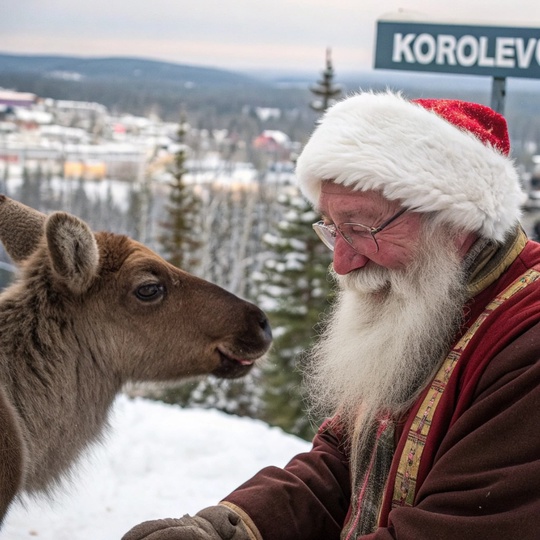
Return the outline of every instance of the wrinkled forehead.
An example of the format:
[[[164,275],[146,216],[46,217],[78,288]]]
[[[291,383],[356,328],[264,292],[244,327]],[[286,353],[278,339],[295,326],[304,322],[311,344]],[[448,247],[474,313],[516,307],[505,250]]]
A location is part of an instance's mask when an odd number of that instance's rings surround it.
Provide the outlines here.
[[[325,180],[321,182],[321,193],[334,194],[356,194],[363,193],[359,190],[353,188],[355,187],[345,185],[331,180]]]
[[[330,181],[324,181],[321,185],[321,190],[318,201],[317,208],[321,213],[326,213],[331,210],[346,209],[349,211],[356,209],[360,211],[369,208],[376,210],[398,207],[399,201],[390,201],[382,195],[381,191],[375,190],[369,190],[363,191],[347,186]]]

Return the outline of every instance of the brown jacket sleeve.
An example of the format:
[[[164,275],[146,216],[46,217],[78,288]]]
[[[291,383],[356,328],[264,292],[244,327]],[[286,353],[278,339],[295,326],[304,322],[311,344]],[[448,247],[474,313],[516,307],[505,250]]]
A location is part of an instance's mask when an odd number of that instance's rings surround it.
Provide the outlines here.
[[[536,325],[493,358],[479,380],[472,404],[450,428],[438,450],[434,464],[418,493],[414,508],[396,508],[390,512],[388,526],[362,538],[366,540],[488,540],[538,540],[540,534],[540,325]]]
[[[298,540],[304,538],[312,540],[338,540],[349,505],[350,493],[349,471],[346,456],[339,450],[339,440],[331,429],[325,426],[314,438],[312,451],[295,456],[284,469],[269,467],[264,469],[229,495],[223,500],[240,508],[250,517],[264,540]]]
[[[418,493],[413,508],[396,508],[390,512],[388,526],[364,537],[365,540],[498,540],[537,540],[540,536],[540,325],[536,325],[523,334],[491,360],[480,378],[470,405],[455,421],[446,434],[435,457],[434,463]],[[346,456],[339,450],[339,441],[331,430],[323,430],[314,440],[313,450],[295,457],[284,470],[272,467],[263,470],[225,499],[241,508],[254,523],[263,540],[337,540],[347,512],[350,497],[349,478]]]

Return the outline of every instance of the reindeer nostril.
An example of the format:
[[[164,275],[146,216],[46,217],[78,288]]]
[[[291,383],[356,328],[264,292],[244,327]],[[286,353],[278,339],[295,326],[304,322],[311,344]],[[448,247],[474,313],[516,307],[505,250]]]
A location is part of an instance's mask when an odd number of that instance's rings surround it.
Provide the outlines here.
[[[272,339],[272,332],[270,324],[266,316],[264,316],[260,319],[259,324],[264,333],[266,338],[270,340]]]

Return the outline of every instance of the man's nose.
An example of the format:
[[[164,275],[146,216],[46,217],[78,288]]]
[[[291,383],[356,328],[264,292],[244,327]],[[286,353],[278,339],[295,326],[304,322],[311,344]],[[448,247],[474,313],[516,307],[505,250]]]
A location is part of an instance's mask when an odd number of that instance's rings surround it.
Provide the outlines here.
[[[334,270],[337,274],[344,275],[363,267],[371,260],[365,255],[355,250],[342,238],[338,236],[335,243],[333,259],[333,266]]]

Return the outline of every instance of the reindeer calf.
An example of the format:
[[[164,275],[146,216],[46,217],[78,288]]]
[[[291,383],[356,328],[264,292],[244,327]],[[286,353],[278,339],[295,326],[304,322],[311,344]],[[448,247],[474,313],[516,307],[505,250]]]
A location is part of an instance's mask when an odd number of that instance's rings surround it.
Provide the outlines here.
[[[257,359],[266,352],[271,342],[271,332],[266,318],[261,310],[218,287],[172,266],[143,245],[124,236],[107,233],[92,233],[86,223],[62,211],[47,216],[0,194],[0,239],[20,271],[19,278],[0,295],[0,524],[14,498],[22,492],[46,492],[64,476],[85,447],[98,440],[107,424],[108,411],[116,395],[127,381],[161,381],[211,373],[219,377],[237,377],[246,374]]]

